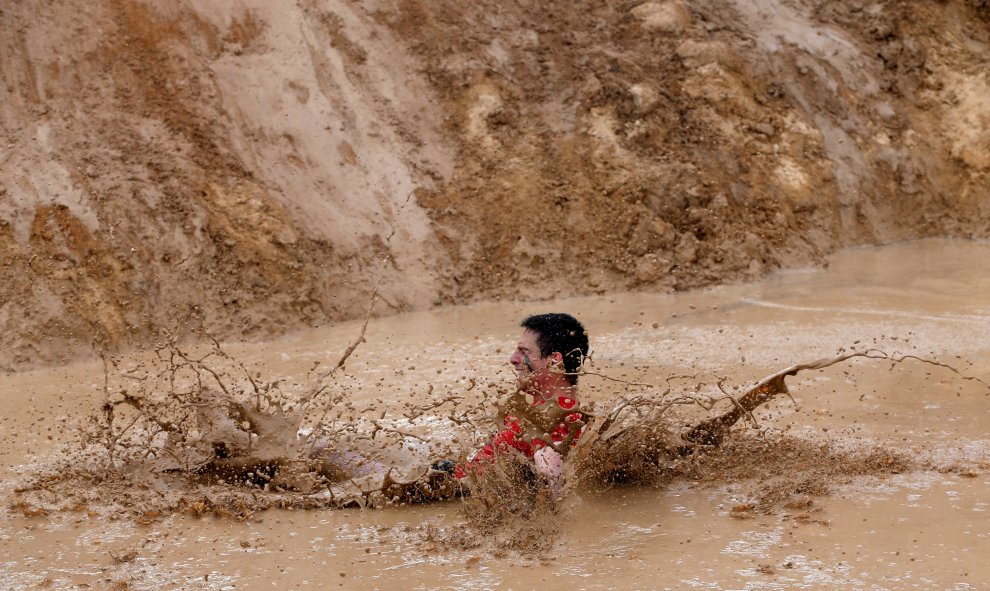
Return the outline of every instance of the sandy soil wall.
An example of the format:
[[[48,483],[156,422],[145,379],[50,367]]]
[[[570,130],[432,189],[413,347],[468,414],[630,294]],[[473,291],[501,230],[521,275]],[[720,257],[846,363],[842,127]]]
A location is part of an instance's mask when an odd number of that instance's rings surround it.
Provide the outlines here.
[[[154,0],[25,0],[0,9],[0,369],[20,369],[138,345],[169,334],[182,338],[259,338],[362,314],[376,285],[384,303],[379,313],[490,298],[536,298],[633,289],[665,291],[759,276],[782,266],[814,264],[839,246],[935,235],[990,236],[990,6],[983,0],[784,1],[690,0],[611,2],[401,0],[397,2],[306,0],[292,5],[251,0],[212,3]]]

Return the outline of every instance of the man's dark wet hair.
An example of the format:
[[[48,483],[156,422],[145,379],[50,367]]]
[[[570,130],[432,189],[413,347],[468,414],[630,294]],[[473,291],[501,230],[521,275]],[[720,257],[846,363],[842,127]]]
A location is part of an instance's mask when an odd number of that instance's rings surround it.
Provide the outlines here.
[[[587,333],[582,324],[571,315],[563,313],[550,313],[531,316],[522,321],[521,326],[532,331],[537,334],[536,342],[540,350],[541,357],[545,357],[555,352],[561,352],[567,379],[572,385],[577,383],[577,373],[589,349],[589,343]]]

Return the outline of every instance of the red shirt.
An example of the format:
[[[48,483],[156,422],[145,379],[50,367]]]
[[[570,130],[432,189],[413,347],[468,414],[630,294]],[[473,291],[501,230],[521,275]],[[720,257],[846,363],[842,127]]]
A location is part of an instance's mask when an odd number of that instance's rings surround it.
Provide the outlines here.
[[[538,437],[534,437],[528,440],[522,435],[522,426],[518,417],[509,414],[503,421],[503,429],[496,434],[493,439],[474,455],[466,465],[458,465],[454,471],[454,476],[459,479],[468,475],[469,471],[476,471],[483,465],[492,461],[500,453],[504,453],[510,449],[515,449],[532,459],[536,452],[549,444]],[[569,433],[568,423],[573,423],[581,420],[583,416],[581,412],[577,411],[564,416],[563,420],[549,434],[553,443],[558,444],[562,442]],[[557,404],[564,410],[576,409],[578,405],[577,400],[566,396],[557,396]],[[535,398],[531,406],[539,406],[545,404],[546,400]],[[571,445],[576,443],[581,434],[579,429]]]

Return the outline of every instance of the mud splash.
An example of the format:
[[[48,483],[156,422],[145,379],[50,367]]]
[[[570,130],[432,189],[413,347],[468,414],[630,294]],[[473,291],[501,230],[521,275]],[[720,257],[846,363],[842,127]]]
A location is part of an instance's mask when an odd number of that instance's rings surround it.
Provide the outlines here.
[[[543,553],[554,546],[568,493],[579,488],[601,488],[623,483],[664,485],[676,479],[731,481],[759,466],[772,466],[751,500],[733,507],[733,517],[785,508],[804,510],[798,518],[811,520],[812,497],[825,495],[840,477],[867,474],[896,474],[917,466],[908,456],[882,448],[844,451],[783,435],[742,436],[722,447],[733,426],[743,418],[759,429],[754,410],[781,395],[790,396],[785,379],[804,371],[820,370],[858,358],[896,364],[911,361],[952,372],[959,380],[976,382],[990,393],[990,384],[947,364],[908,354],[892,355],[875,348],[847,351],[830,358],[789,366],[744,390],[728,391],[724,380],[705,384],[693,376],[667,376],[664,387],[623,380],[583,367],[580,375],[622,383],[626,392],[616,400],[600,400],[582,413],[580,440],[572,436],[555,447],[566,459],[562,485],[537,474],[531,462],[512,450],[502,450],[491,465],[460,480],[432,466],[453,457],[464,463],[472,449],[462,443],[483,432],[485,423],[498,424],[491,415],[492,391],[472,400],[469,395],[478,385],[473,378],[459,395],[432,396],[422,404],[404,403],[400,417],[390,408],[359,408],[333,377],[363,340],[368,321],[334,367],[320,371],[314,365],[308,386],[300,393],[279,379],[266,378],[227,354],[217,342],[197,355],[170,342],[156,348],[145,361],[124,367],[116,358],[104,357],[104,403],[79,425],[74,446],[17,487],[9,508],[29,517],[68,512],[129,517],[142,525],[176,512],[244,520],[269,508],[312,509],[391,506],[469,496],[464,512],[468,527],[447,530],[431,525],[423,533],[426,550],[477,548],[484,542],[497,552]],[[519,403],[522,393],[494,389],[501,398],[493,410],[502,417],[509,403],[527,430],[546,431],[545,411]],[[710,416],[690,424],[678,407],[700,408]],[[401,458],[394,450],[406,448],[416,453]],[[788,478],[770,478],[783,469]]]

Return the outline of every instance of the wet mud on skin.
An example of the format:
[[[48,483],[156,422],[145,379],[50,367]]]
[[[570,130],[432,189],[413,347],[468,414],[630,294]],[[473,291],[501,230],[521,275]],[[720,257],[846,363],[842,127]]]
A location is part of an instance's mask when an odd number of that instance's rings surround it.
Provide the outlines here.
[[[91,364],[0,377],[5,404],[0,423],[0,472],[5,518],[0,526],[0,588],[237,589],[287,588],[630,589],[738,588],[755,589],[979,589],[990,576],[990,442],[984,421],[990,402],[985,388],[945,369],[919,363],[856,359],[819,371],[804,372],[787,381],[793,401],[782,395],[762,408],[736,425],[722,449],[674,467],[651,484],[610,486],[589,481],[567,495],[545,540],[532,539],[530,547],[501,545],[498,530],[486,539],[456,537],[465,522],[463,500],[372,510],[261,511],[241,521],[180,513],[145,516],[93,506],[35,516],[17,506],[15,489],[27,474],[55,458],[73,420],[97,410],[102,400],[103,366]],[[535,303],[483,304],[374,320],[337,382],[358,406],[402,399],[427,400],[427,393],[469,393],[470,383],[512,383],[507,359],[518,336],[517,321],[528,313],[567,309],[585,322],[591,336],[595,372],[628,381],[662,384],[667,376],[691,374],[694,383],[725,379],[726,388],[745,387],[791,364],[830,356],[855,345],[938,359],[974,376],[989,377],[990,245],[980,242],[926,241],[839,252],[826,270],[791,271],[762,282],[672,295],[626,294]],[[228,353],[264,375],[302,383],[316,359],[332,365],[362,328],[356,321],[262,345],[226,345]],[[628,386],[589,375],[581,378],[583,397],[604,402],[620,396]],[[706,414],[686,407],[670,418],[690,423]]]

